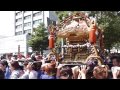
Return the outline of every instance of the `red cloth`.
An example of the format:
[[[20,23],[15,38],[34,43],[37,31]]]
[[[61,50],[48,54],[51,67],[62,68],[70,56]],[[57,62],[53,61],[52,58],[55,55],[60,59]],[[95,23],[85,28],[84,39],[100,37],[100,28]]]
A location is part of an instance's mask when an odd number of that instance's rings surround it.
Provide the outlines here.
[[[49,47],[50,49],[54,48],[54,36],[52,35],[50,35],[49,42]]]
[[[92,29],[89,31],[89,41],[91,44],[95,44],[96,42],[96,33],[95,35],[96,29],[96,25],[94,25],[90,28]]]

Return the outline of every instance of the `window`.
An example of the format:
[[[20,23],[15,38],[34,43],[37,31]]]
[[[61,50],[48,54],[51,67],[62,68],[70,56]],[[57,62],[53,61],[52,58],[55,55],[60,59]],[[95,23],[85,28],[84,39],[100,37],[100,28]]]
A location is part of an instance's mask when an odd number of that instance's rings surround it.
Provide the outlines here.
[[[24,30],[24,34],[29,33],[31,33],[31,29],[27,29],[29,30]]]
[[[22,28],[22,24],[18,25],[17,24],[16,29],[18,29]]]
[[[22,12],[22,11],[18,12],[17,11],[16,16],[17,16],[23,13]]]
[[[18,18],[17,20],[16,18],[16,22],[18,22],[22,21],[22,18]]]
[[[41,15],[42,11],[36,13],[34,13],[33,16],[34,17]]]
[[[25,16],[24,19],[25,20],[32,18],[31,17],[31,15],[27,15],[29,16]]]
[[[57,26],[56,25],[56,21],[52,21],[53,25]]]
[[[47,16],[47,25],[49,26],[51,23],[50,17],[49,19]]]
[[[22,33],[22,31],[18,31],[20,32],[15,32],[15,35],[21,35]]]
[[[47,22],[48,26],[51,24],[56,25],[56,21],[54,21],[49,18],[47,18]]]
[[[33,23],[34,25],[39,24],[42,22],[42,19],[37,20],[33,21]]]
[[[31,22],[27,22],[29,23],[24,23],[24,27],[30,26],[31,24]]]

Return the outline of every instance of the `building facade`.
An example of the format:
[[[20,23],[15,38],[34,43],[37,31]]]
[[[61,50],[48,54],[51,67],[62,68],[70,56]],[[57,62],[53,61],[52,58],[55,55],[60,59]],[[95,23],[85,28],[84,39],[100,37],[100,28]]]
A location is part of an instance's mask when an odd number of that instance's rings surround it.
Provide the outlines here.
[[[20,53],[24,55],[27,55],[28,51],[28,47],[27,42],[30,37],[30,35],[28,34],[23,34],[25,35],[12,36],[4,38],[1,38],[0,41],[0,54],[2,55],[3,54],[7,54],[11,53],[14,54],[18,54],[18,50],[20,47]]]
[[[14,21],[14,36],[6,37],[1,36],[0,39],[0,55],[12,53],[13,54],[18,54],[18,53],[20,49],[20,53],[26,56],[27,54],[28,53],[32,51],[31,48],[32,47],[29,47],[27,43],[28,39],[30,39],[31,35],[27,33],[31,33],[33,32],[33,28],[36,28],[40,23],[44,23],[45,27],[47,28],[48,25],[53,22],[54,23],[56,23],[57,19],[57,14],[56,16],[55,11],[15,11],[14,14],[15,12],[14,16],[15,14]]]
[[[44,23],[45,27],[47,27],[53,20],[54,24],[57,20],[57,17],[55,13],[55,11],[15,11],[15,28],[14,26],[15,30],[15,35],[20,35],[28,33],[32,33],[33,32],[33,28],[36,28],[40,23]]]

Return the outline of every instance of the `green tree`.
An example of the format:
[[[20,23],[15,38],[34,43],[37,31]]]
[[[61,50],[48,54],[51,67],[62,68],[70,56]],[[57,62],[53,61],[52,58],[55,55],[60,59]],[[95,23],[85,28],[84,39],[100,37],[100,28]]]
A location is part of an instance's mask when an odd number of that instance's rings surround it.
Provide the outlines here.
[[[31,46],[34,52],[35,51],[41,51],[42,54],[44,49],[45,51],[48,46],[48,34],[47,29],[43,26],[45,25],[41,23],[38,27],[34,29],[31,39],[28,41],[29,46]]]
[[[60,23],[63,19],[63,17],[67,17],[69,14],[68,15],[69,11],[56,11],[57,16],[58,16],[59,21]]]
[[[119,12],[117,11],[91,11],[90,14],[90,16],[94,16],[92,17],[96,16],[98,24],[104,31],[104,36],[105,48],[109,50],[110,52],[110,50],[116,43],[120,42],[120,39],[118,39],[120,36],[119,32],[120,34],[120,28],[119,30],[120,26],[119,24],[120,22]]]
[[[120,48],[120,42],[115,44],[114,45],[115,49],[117,49],[117,54],[118,52],[118,51]]]

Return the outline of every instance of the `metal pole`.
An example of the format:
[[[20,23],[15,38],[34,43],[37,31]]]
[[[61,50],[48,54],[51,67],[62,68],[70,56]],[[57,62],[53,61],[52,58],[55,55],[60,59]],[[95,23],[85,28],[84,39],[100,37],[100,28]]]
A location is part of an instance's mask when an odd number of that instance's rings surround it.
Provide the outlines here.
[[[44,17],[44,10],[43,13],[43,23],[45,26]]]

